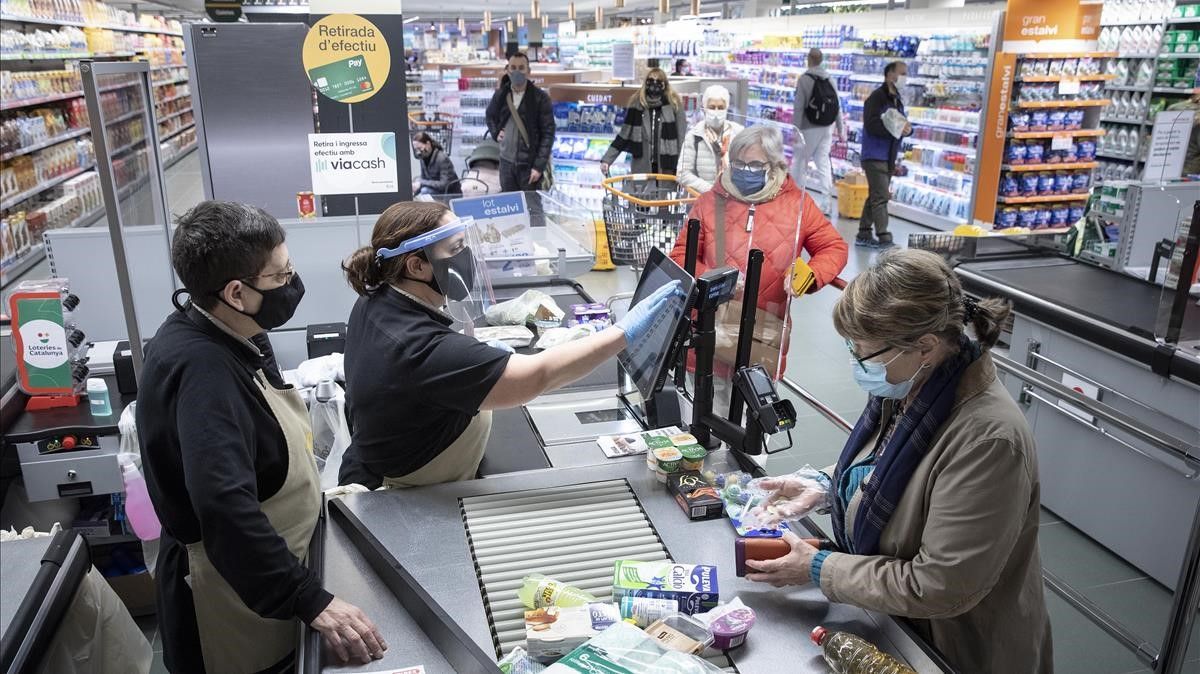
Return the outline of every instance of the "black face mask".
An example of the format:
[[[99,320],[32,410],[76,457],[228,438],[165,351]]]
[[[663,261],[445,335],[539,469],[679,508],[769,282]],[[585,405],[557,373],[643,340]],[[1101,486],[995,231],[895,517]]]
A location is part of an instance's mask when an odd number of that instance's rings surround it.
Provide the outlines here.
[[[267,290],[262,290],[247,283],[245,285],[259,293],[262,299],[258,313],[250,314],[230,306],[218,293],[218,298],[232,309],[253,319],[257,325],[265,330],[270,330],[286,324],[293,316],[305,293],[305,289],[299,274],[294,273],[290,282],[280,287]]]
[[[430,263],[433,268],[433,278],[428,281],[420,279],[410,279],[428,285],[435,293],[445,296],[448,300],[461,301],[467,298],[474,283],[474,260],[470,247],[465,247],[457,253],[449,257],[435,260]],[[444,288],[438,280],[439,276],[446,279],[448,287]]]
[[[432,155],[432,151],[414,149],[413,153],[415,158],[419,160],[425,159]]]
[[[645,86],[646,95],[653,97],[661,97],[665,92],[665,84],[657,81],[648,81]]]

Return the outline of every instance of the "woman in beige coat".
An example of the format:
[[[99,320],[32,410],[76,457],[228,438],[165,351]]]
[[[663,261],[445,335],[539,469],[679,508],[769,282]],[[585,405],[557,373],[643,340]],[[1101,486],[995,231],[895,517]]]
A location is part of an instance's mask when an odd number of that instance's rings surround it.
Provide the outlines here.
[[[1041,492],[1033,441],[1024,416],[998,380],[990,352],[1011,309],[995,298],[977,303],[964,297],[958,280],[940,257],[923,250],[899,250],[883,254],[877,265],[852,280],[834,310],[834,327],[848,341],[851,374],[871,396],[835,468],[803,478],[794,476],[765,481],[764,487],[774,491],[765,511],[787,520],[820,508],[831,512],[836,541],[821,550],[788,533],[793,551],[779,560],[746,563],[757,571],[748,578],[778,586],[814,583],[833,601],[913,619],[922,635],[961,672],[1042,674],[1052,672],[1050,626],[1045,606],[1037,535]],[[977,339],[967,337],[966,326],[972,327]]]

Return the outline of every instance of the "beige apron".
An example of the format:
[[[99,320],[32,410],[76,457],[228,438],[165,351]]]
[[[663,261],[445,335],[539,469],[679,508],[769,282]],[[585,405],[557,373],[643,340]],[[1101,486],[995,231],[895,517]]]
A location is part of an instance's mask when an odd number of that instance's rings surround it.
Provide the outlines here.
[[[480,411],[454,442],[428,463],[412,473],[397,477],[385,477],[383,483],[386,488],[406,488],[474,479],[484,454],[492,426],[492,411]]]
[[[251,673],[263,670],[279,662],[295,649],[298,632],[296,619],[282,620],[262,618],[246,605],[211,563],[201,541],[187,546],[190,569],[190,581],[206,672],[217,674]],[[315,461],[309,413],[295,389],[279,390],[264,384],[265,379],[260,370],[255,379],[283,432],[288,451],[288,472],[283,485],[277,493],[261,503],[262,510],[279,536],[283,538],[291,552],[303,562],[318,519],[322,500]]]

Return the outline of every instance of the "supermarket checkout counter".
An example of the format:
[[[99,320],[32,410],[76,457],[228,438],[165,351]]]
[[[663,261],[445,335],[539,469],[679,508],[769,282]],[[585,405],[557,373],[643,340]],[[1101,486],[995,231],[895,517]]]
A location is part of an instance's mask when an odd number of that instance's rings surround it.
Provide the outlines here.
[[[742,672],[828,672],[827,666],[808,634],[820,624],[861,634],[923,673],[952,670],[900,620],[854,607],[831,603],[813,586],[779,589],[735,577],[734,530],[726,518],[693,522],[647,467],[644,455],[606,459],[592,437],[582,438],[589,428],[607,428],[626,420],[602,414],[619,391],[610,388],[579,391],[592,402],[551,394],[525,406],[532,437],[492,431],[494,445],[549,458],[546,468],[420,488],[355,494],[333,501],[310,555],[332,593],[363,608],[388,638],[390,649],[374,669],[421,666],[430,672],[495,671],[494,660],[525,641],[524,610],[515,593],[524,575],[538,571],[603,598],[611,594],[614,559],[665,560],[718,567],[718,592],[725,601],[737,596],[757,612],[757,622],[744,646],[716,656],[715,663]],[[712,365],[714,308],[733,294],[736,269],[707,273],[679,312],[684,322],[696,306],[697,391],[711,391],[703,372]],[[663,385],[660,375],[673,363],[678,321],[665,321],[619,357],[623,373]],[[720,472],[749,469],[762,474],[751,458],[736,450],[720,449],[710,453],[705,466]],[[305,634],[301,654],[302,671],[354,671],[360,667],[322,666],[314,633]],[[652,254],[638,289],[659,287]],[[712,420],[711,435],[722,438],[739,433],[737,426]],[[742,448],[761,447],[761,438],[748,423]],[[711,418],[701,393],[697,420]],[[810,523],[801,522],[805,535],[821,535]],[[640,386],[643,401],[654,393]],[[702,444],[708,434],[695,430]],[[554,444],[554,438],[576,441]]]
[[[1200,493],[1200,330],[1200,307],[1186,289],[1169,291],[1140,279],[1067,258],[1026,255],[960,263],[955,270],[969,295],[1009,298],[1014,306],[1010,354],[1012,361],[1118,410],[1167,438],[1165,442],[1104,422],[1021,378],[1020,372],[1006,377],[1006,385],[1025,411],[1038,446],[1043,505],[1167,587],[1176,587]],[[1190,264],[1195,264],[1197,240],[1189,245]]]

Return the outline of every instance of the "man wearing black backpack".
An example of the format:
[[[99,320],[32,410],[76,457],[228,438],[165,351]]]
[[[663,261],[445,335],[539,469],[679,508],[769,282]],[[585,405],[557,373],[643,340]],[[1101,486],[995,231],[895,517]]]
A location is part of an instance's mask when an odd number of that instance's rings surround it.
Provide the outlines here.
[[[807,55],[808,69],[798,78],[794,106],[793,122],[800,130],[805,142],[803,147],[797,149],[793,177],[800,186],[806,187],[805,177],[810,160],[815,165],[818,184],[824,195],[823,199],[816,199],[826,213],[830,214],[833,189],[830,155],[833,129],[836,125],[839,140],[845,140],[845,133],[837,90],[822,65],[823,55],[819,49],[813,47]]]

